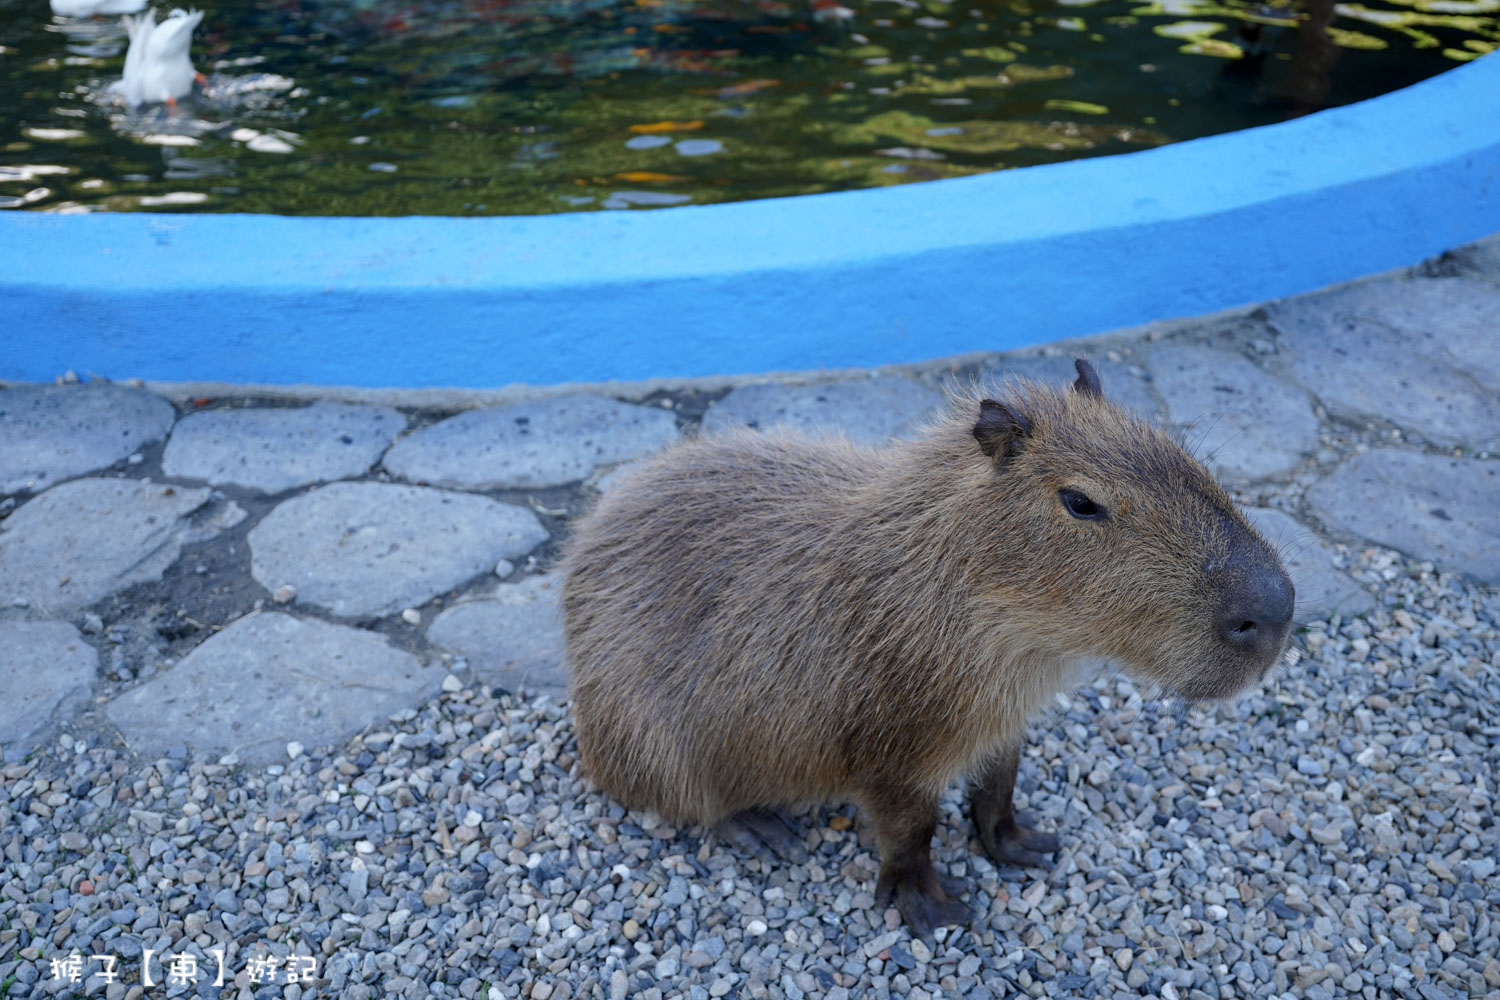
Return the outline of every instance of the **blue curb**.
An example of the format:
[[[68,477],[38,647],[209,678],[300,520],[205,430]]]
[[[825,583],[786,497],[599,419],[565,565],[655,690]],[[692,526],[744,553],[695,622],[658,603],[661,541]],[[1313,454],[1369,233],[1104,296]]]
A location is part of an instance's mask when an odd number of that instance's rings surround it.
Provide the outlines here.
[[[508,218],[297,218],[249,215],[0,213],[0,380],[45,381],[70,368],[124,379],[377,387],[479,387],[881,365],[983,350],[1000,350],[1289,295],[1403,265],[1500,230],[1500,56],[1490,56],[1384,97],[1275,125],[1134,153],[885,189],[701,207]]]

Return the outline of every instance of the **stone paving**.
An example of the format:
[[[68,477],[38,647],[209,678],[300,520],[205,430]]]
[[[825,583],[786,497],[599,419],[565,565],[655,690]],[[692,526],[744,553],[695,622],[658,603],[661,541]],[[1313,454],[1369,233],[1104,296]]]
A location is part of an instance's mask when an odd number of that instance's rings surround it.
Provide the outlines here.
[[[908,378],[886,376],[844,383],[800,385],[763,384],[737,388],[705,413],[700,430],[707,435],[735,428],[760,428],[783,426],[811,433],[838,430],[854,440],[876,444],[895,437],[910,436],[941,403],[941,392]]]
[[[565,485],[583,480],[598,466],[615,464],[672,442],[679,434],[672,414],[590,395],[579,395],[520,405],[473,410],[449,418],[414,433],[398,442],[387,454],[382,465],[393,475],[405,480],[458,489],[484,490]]]
[[[336,742],[399,707],[431,696],[450,678],[564,696],[554,563],[569,520],[636,461],[684,435],[786,424],[874,441],[912,433],[939,403],[945,380],[1014,375],[1063,380],[1075,350],[1095,356],[1108,394],[1167,424],[1224,478],[1290,560],[1304,617],[1368,612],[1372,596],[1340,570],[1358,553],[1383,545],[1494,587],[1500,578],[1500,350],[1500,243],[1494,238],[1414,269],[1229,315],[1160,325],[958,365],[936,362],[898,374],[657,393],[643,402],[577,394],[453,413],[389,406],[235,398],[170,401],[136,387],[91,383],[0,389],[0,684],[10,695],[0,711],[0,745],[7,760],[26,754],[57,728],[96,729],[147,756],[172,745],[252,762],[284,758],[290,746]]]
[[[395,409],[324,402],[295,409],[217,410],[187,415],[173,427],[162,461],[162,474],[174,478],[204,481],[212,485],[236,485],[270,494],[281,493],[300,486],[361,476],[384,454],[407,421]]]

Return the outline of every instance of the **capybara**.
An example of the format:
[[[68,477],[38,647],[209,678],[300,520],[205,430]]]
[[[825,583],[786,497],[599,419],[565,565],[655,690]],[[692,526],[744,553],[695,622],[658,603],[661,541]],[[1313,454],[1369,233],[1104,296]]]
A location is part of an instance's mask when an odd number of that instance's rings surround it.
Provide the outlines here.
[[[1107,660],[1183,699],[1224,699],[1260,680],[1283,655],[1291,628],[1295,592],[1278,558],[1211,475],[1166,434],[1104,397],[1095,368],[1081,358],[1070,388],[1012,380],[992,398],[960,393],[925,434],[879,447],[785,431],[746,431],[685,441],[642,465],[577,522],[565,563],[564,618],[578,746],[586,774],[616,800],[683,822],[714,824],[774,808],[852,797],[873,820],[881,863],[875,899],[895,905],[916,935],[969,916],[936,874],[930,853],[940,795],[960,775],[969,781],[971,815],[986,851],[999,863],[1033,864],[1058,841],[1016,823],[1011,797],[1026,720],[1074,681],[1079,662]]]

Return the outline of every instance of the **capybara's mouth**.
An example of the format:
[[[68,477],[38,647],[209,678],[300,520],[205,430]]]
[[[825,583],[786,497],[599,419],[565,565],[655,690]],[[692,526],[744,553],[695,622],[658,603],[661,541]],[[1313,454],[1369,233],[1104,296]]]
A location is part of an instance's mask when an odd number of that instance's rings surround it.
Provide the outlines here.
[[[1264,684],[1278,668],[1289,668],[1297,663],[1303,655],[1299,646],[1288,638],[1275,656],[1261,658],[1259,663],[1238,665],[1213,671],[1203,671],[1184,681],[1164,686],[1172,696],[1190,702],[1211,702],[1232,700],[1254,687]]]

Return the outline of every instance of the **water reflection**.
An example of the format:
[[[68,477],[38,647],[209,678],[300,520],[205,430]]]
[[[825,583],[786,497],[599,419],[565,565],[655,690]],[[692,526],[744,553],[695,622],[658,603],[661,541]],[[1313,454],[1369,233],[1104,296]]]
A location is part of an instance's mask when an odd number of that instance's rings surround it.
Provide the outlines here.
[[[232,161],[224,158],[191,156],[182,154],[179,150],[163,150],[163,159],[165,166],[164,177],[170,180],[195,180],[229,175],[233,169]]]
[[[1500,44],[1500,0],[1302,0],[1005,0],[868,2],[841,28],[815,24],[808,3],[767,0],[280,0],[215,9],[201,24],[192,59],[210,74],[205,88],[177,108],[120,109],[106,90],[119,75],[125,40],[117,19],[41,19],[19,0],[0,0],[0,35],[14,52],[0,57],[0,87],[19,98],[0,120],[0,206],[74,211],[86,208],[358,214],[471,214],[643,208],[902,183],[1137,149],[1268,122],[1375,95],[1491,50]],[[59,164],[59,174],[23,177],[24,164]]]
[[[635,207],[662,207],[685,204],[692,200],[691,195],[665,192],[638,190],[617,190],[600,202],[601,207],[608,209],[621,209]]]

